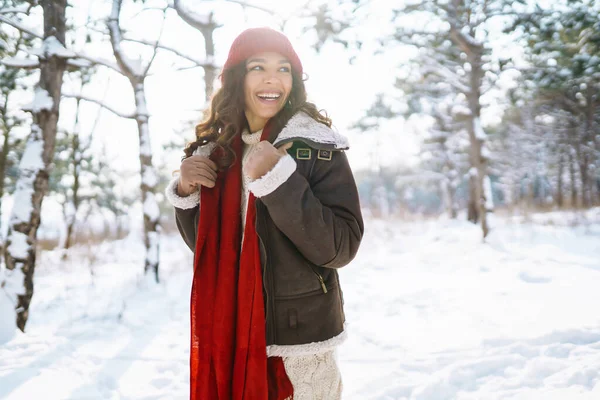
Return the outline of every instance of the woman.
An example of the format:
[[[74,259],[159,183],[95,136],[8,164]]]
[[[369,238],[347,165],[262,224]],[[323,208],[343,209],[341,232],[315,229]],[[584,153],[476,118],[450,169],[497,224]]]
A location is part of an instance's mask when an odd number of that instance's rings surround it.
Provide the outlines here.
[[[186,148],[180,172],[165,191],[175,208],[177,225],[184,240],[195,253],[191,305],[191,340],[190,375],[192,399],[296,399],[341,399],[342,382],[333,351],[345,338],[343,300],[336,269],[348,264],[356,254],[363,234],[363,224],[357,190],[344,150],[348,148],[347,140],[330,129],[331,121],[320,114],[314,105],[306,101],[302,65],[290,42],[283,34],[268,28],[244,30],[233,42],[221,76],[222,86],[214,95],[207,119],[196,127],[197,140]]]

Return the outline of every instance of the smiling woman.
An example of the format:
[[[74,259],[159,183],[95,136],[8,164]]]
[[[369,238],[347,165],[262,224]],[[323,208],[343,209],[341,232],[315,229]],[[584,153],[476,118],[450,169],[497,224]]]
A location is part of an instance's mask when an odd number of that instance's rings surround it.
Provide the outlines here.
[[[243,32],[232,45],[221,76],[222,86],[214,95],[206,119],[196,127],[197,140],[186,148],[179,175],[167,188],[166,195],[175,208],[177,225],[185,242],[195,253],[191,305],[190,399],[257,399],[284,400],[341,399],[342,383],[334,349],[345,339],[345,320],[342,296],[337,270],[350,262],[356,254],[363,235],[363,224],[356,185],[344,151],[348,148],[346,139],[332,130],[330,119],[320,114],[315,105],[307,101],[302,65],[290,42],[283,34],[267,28],[255,28]]]

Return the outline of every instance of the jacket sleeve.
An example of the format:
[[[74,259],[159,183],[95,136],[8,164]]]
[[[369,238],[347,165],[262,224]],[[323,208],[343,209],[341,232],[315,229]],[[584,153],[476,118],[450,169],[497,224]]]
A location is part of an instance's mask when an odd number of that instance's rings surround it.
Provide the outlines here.
[[[196,233],[199,216],[199,210],[200,192],[198,191],[193,193],[185,197],[178,196],[177,190],[178,176],[170,182],[165,191],[166,198],[173,205],[175,209],[176,225],[183,239],[189,248],[193,251],[195,250],[196,238]]]
[[[265,204],[272,219],[276,225],[292,242],[307,260],[317,265],[333,268],[343,267],[354,258],[358,250],[364,230],[357,187],[345,153],[341,151],[333,151],[331,160],[316,160],[309,178],[310,182],[294,168],[292,172],[283,174],[286,179],[280,179],[280,184],[266,194],[256,190],[256,185],[260,185],[260,180],[251,183],[250,190]],[[288,157],[294,161],[288,154],[278,164],[270,174],[289,161],[283,160]]]

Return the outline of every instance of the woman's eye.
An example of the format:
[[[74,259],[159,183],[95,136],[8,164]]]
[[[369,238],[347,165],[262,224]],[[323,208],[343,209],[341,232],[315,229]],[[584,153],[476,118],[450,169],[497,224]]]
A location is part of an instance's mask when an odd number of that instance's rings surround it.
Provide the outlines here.
[[[290,72],[290,68],[288,67],[281,67],[280,70],[282,72]]]
[[[258,65],[254,65],[256,66],[251,66],[249,69],[249,71],[257,71],[262,70],[262,66]]]

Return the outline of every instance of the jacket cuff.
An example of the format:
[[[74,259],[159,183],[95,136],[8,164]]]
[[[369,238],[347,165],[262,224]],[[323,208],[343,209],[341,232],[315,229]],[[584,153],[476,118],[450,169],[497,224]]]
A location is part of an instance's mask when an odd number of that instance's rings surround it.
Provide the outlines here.
[[[295,171],[297,166],[295,160],[288,154],[281,158],[273,168],[273,169],[260,178],[249,183],[248,188],[254,195],[255,197],[259,198],[267,195],[273,192],[291,176]]]
[[[190,209],[195,207],[199,204],[200,200],[200,192],[199,190],[192,193],[188,196],[183,197],[178,195],[177,190],[178,182],[180,177],[176,177],[170,181],[165,190],[166,197],[171,204],[175,207],[182,209]]]

